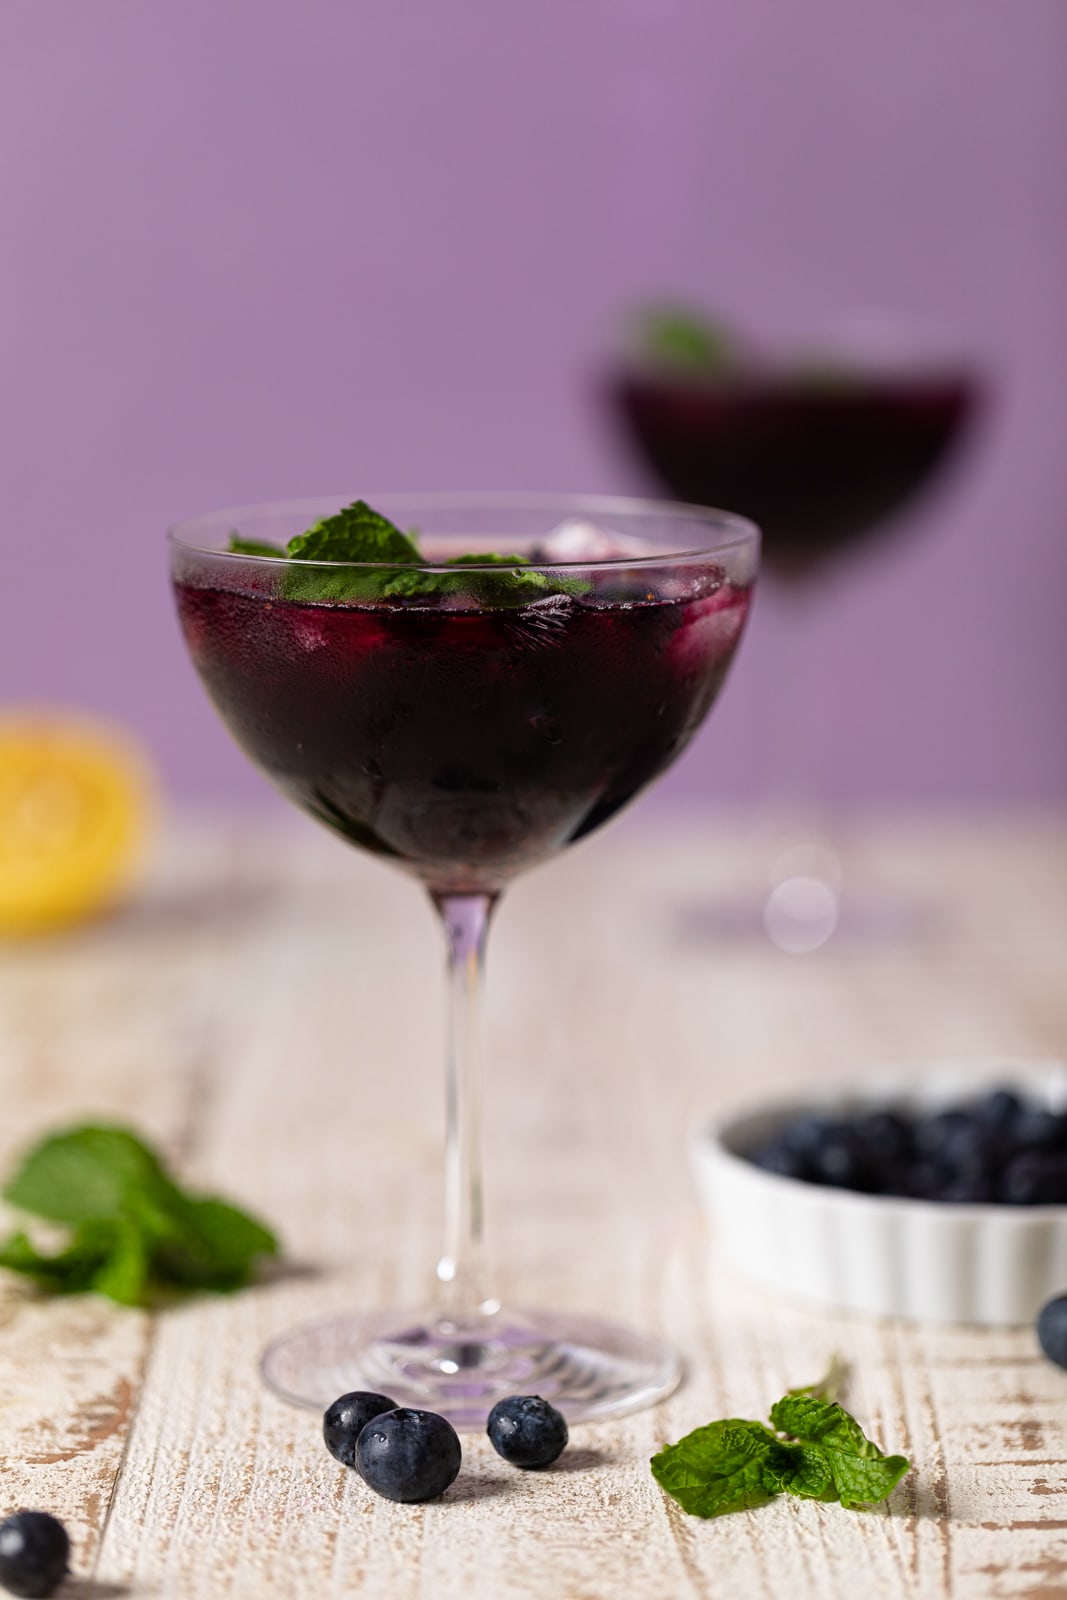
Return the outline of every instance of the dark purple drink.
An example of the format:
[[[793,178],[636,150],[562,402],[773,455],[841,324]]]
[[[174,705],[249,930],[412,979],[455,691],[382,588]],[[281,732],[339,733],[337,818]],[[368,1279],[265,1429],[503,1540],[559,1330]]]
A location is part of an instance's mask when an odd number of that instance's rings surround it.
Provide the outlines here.
[[[627,569],[578,596],[557,593],[523,606],[442,605],[409,600],[368,604],[308,604],[277,597],[248,563],[233,563],[233,578],[223,587],[217,574],[175,582],[180,619],[193,660],[215,704],[244,749],[290,798],[348,839],[411,868],[434,890],[462,893],[493,889],[603,823],[681,753],[722,685],[745,621],[750,592],[727,581],[721,567],[708,561],[684,567],[664,583],[662,570]]]
[[[763,530],[765,563],[783,576],[804,575],[834,553],[879,529],[942,465],[977,399],[972,379],[961,371],[847,372],[823,379],[756,368],[728,376],[699,378],[639,369],[616,378],[611,385],[611,401],[660,483],[678,499],[693,503],[734,507],[756,520]]]

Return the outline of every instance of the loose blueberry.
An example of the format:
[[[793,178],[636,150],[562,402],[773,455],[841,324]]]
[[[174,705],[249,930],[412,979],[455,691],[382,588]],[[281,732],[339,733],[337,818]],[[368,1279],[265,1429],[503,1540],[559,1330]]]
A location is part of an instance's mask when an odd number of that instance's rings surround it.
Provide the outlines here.
[[[358,1439],[356,1457],[358,1469],[369,1487],[387,1499],[407,1503],[423,1502],[439,1495],[456,1479],[463,1454],[458,1436],[446,1419],[432,1412],[409,1408],[396,1408],[376,1417],[365,1426]]]
[[[62,1523],[46,1512],[22,1510],[0,1521],[0,1584],[15,1596],[34,1597],[51,1595],[67,1571],[70,1547],[68,1535]]]
[[[327,1449],[341,1463],[358,1471],[356,1449],[359,1436],[366,1424],[383,1413],[396,1409],[396,1401],[382,1394],[364,1391],[354,1391],[341,1396],[331,1404],[323,1416],[323,1436]]]
[[[511,1464],[524,1469],[544,1467],[556,1460],[567,1444],[569,1435],[566,1420],[558,1410],[540,1396],[511,1396],[503,1399],[494,1406],[488,1417],[487,1428],[488,1437],[497,1453]]]
[[[1038,1341],[1043,1352],[1050,1360],[1067,1369],[1067,1295],[1061,1295],[1047,1302],[1038,1315],[1036,1326]]]

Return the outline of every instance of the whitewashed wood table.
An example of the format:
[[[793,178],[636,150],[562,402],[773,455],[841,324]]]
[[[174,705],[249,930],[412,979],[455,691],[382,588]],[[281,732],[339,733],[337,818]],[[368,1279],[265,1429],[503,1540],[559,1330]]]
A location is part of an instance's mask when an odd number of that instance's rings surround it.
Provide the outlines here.
[[[437,933],[414,885],[303,824],[205,823],[174,828],[148,891],[128,913],[76,936],[0,949],[1,1161],[45,1129],[92,1114],[125,1119],[158,1140],[188,1180],[232,1194],[278,1225],[293,1270],[255,1289],[152,1316],[88,1298],[48,1304],[7,1279],[0,1288],[0,1508],[46,1507],[66,1520],[75,1543],[70,1595],[507,1600],[668,1600],[880,1597],[1067,1597],[1067,1374],[1041,1359],[1031,1332],[932,1329],[819,1316],[752,1290],[718,1266],[687,1176],[686,1141],[703,1117],[733,1102],[888,1060],[1067,1054],[1067,822],[1047,819],[855,828],[842,841],[857,885],[916,892],[931,912],[923,937],[896,946],[836,948],[795,959],[752,943],[685,943],[675,932],[679,904],[757,884],[764,839],[752,823],[638,816],[514,888],[498,919],[490,965],[488,1153],[490,1212],[503,1295],[617,1315],[676,1341],[686,1355],[688,1380],[669,1402],[620,1422],[577,1427],[558,1467],[542,1474],[513,1473],[480,1438],[466,1441],[463,1473],[441,1502],[407,1508],[378,1500],[322,1449],[317,1417],[276,1402],[257,1378],[257,1356],[267,1338],[312,1315],[420,1301],[438,1245],[442,978]],[[684,1516],[652,1482],[647,1459],[659,1445],[718,1415],[761,1415],[784,1388],[816,1378],[835,1350],[853,1365],[848,1404],[887,1450],[907,1452],[915,1467],[887,1505],[863,1514],[792,1499],[708,1523]]]

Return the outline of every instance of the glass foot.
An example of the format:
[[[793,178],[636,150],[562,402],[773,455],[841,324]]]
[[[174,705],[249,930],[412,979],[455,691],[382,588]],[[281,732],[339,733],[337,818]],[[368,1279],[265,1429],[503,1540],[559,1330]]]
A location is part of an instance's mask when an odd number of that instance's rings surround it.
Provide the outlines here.
[[[344,1392],[362,1389],[386,1393],[399,1404],[435,1410],[459,1428],[482,1429],[495,1401],[509,1394],[539,1394],[575,1422],[619,1416],[652,1404],[672,1392],[682,1377],[680,1359],[670,1347],[623,1327],[593,1318],[499,1312],[471,1323],[456,1324],[431,1315],[386,1313],[360,1318],[347,1317],[305,1325],[271,1343],[262,1357],[261,1370],[269,1389],[286,1401],[322,1411]]]

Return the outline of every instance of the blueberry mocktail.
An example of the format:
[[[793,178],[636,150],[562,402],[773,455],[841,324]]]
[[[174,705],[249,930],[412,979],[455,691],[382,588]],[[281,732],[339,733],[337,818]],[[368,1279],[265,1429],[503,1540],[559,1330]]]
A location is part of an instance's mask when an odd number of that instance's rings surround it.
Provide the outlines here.
[[[962,373],[930,371],[891,375],[855,372],[833,381],[807,381],[793,374],[744,374],[702,381],[660,373],[628,373],[613,383],[612,400],[660,483],[679,500],[708,505],[729,505],[754,518],[763,528],[767,563],[782,576],[804,575],[829,555],[868,536],[932,477],[949,453],[975,403],[974,383]]]
[[[682,752],[722,685],[744,624],[750,591],[731,582],[711,560],[681,568],[667,582],[661,569],[624,568],[521,604],[493,605],[454,592],[445,600],[401,598],[358,603],[309,603],[287,597],[257,563],[234,561],[233,573],[180,576],[175,586],[181,622],[194,662],[216,705],[244,749],[289,797],[349,840],[407,866],[440,893],[492,890],[607,820]]]

